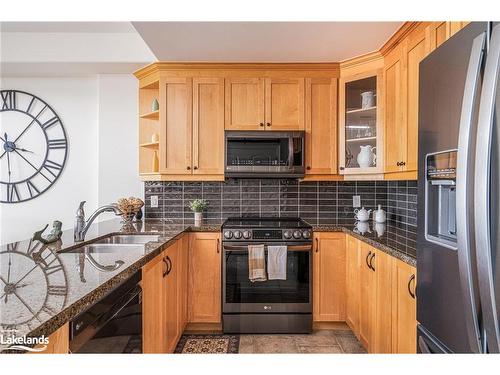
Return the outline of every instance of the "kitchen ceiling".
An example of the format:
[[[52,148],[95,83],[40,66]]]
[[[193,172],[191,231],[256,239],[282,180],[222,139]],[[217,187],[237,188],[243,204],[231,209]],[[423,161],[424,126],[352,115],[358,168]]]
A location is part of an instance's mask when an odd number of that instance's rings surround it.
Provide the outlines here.
[[[337,62],[379,49],[402,24],[402,22],[131,22],[159,61],[268,62]]]

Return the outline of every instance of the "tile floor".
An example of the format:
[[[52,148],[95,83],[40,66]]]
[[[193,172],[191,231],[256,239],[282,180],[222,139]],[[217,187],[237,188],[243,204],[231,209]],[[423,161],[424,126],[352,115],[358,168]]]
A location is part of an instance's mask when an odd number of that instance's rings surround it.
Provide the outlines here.
[[[268,334],[264,335],[241,335],[240,340],[239,353],[243,354],[247,353],[265,353],[269,354],[274,353],[346,353],[350,354],[367,353],[350,329],[335,329],[333,330],[322,330],[309,334],[279,335],[281,334],[272,335]]]

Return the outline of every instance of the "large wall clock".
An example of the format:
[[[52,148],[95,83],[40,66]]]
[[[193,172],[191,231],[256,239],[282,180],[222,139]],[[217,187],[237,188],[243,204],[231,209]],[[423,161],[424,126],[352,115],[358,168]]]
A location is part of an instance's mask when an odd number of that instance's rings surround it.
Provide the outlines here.
[[[37,197],[49,189],[56,181],[62,172],[67,158],[68,144],[66,133],[62,121],[56,113],[45,101],[34,95],[18,90],[1,90],[0,105],[0,165],[0,203],[16,203],[30,200]]]

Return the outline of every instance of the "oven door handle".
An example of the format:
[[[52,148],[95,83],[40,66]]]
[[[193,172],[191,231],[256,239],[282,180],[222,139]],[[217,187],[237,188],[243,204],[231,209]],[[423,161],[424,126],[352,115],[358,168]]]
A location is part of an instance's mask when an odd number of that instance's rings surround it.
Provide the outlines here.
[[[311,251],[312,249],[312,245],[291,245],[287,246],[287,251]],[[223,250],[228,251],[248,251],[248,246],[243,245],[223,245]],[[265,245],[264,244],[265,248],[267,248],[274,245]],[[275,245],[278,246],[280,245]]]

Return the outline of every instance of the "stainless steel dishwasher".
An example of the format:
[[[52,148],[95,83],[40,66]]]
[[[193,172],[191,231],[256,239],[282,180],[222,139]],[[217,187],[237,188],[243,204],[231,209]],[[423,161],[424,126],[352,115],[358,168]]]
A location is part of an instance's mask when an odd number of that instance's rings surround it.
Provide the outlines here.
[[[124,282],[83,312],[70,321],[70,352],[75,353],[142,353],[142,290],[140,284],[142,272],[138,271]]]

